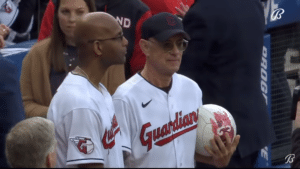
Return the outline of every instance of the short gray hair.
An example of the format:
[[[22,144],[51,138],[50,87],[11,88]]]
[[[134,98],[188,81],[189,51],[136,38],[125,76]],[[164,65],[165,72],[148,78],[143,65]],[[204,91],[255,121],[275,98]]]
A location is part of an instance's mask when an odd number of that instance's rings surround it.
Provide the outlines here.
[[[15,125],[6,136],[6,143],[5,148],[6,156],[7,160],[11,167],[18,168],[28,168],[26,167],[35,168],[40,168],[45,167],[46,162],[46,158],[48,154],[55,151],[56,145],[55,133],[54,126],[53,122],[47,119],[40,117],[33,117],[22,121]]]

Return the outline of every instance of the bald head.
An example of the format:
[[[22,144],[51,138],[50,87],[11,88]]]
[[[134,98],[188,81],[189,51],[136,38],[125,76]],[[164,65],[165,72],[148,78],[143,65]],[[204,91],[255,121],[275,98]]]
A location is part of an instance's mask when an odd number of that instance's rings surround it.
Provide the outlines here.
[[[100,40],[108,39],[116,36],[122,32],[122,28],[114,17],[107,13],[103,12],[93,12],[85,15],[80,19],[76,21],[76,26],[74,34],[76,46],[78,47],[78,51],[79,65],[82,67],[87,64],[94,61],[95,56],[103,55],[103,49],[101,45],[107,41],[102,41]]]
[[[82,19],[78,20],[76,24],[75,35],[75,39],[76,43],[78,46],[83,45],[87,43],[90,41],[98,39],[104,39],[111,38],[113,35],[116,29],[121,29],[120,25],[118,23],[114,17],[107,13],[103,12],[93,12],[85,15]]]

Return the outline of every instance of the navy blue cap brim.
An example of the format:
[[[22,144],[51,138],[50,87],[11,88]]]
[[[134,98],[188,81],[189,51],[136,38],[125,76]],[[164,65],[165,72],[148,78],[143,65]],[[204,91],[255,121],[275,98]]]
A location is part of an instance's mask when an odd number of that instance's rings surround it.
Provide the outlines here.
[[[185,38],[183,39],[190,40],[190,37],[184,30],[180,29],[174,29],[172,30],[167,30],[162,32],[158,34],[153,37],[154,38],[159,41],[162,42],[167,40],[173,36],[178,34],[182,34],[184,37]]]

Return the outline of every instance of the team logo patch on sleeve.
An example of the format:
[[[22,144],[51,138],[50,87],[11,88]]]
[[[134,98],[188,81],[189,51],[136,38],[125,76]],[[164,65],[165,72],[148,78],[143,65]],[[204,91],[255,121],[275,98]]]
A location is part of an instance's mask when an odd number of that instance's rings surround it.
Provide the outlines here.
[[[75,143],[74,144],[81,153],[87,154],[91,154],[93,152],[94,148],[94,144],[91,139],[91,138],[82,137],[78,136],[74,137],[76,138],[69,138],[71,142]]]

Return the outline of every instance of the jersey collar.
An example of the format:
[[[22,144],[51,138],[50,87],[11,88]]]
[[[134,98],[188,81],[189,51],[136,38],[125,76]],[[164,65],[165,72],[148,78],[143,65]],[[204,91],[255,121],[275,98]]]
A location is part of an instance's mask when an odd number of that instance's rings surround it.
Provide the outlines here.
[[[167,93],[168,95],[172,87],[173,81],[173,75],[172,77],[170,85],[167,87],[161,88],[154,85],[146,79],[141,75],[141,72],[136,73],[139,75],[146,81],[153,86]]]

